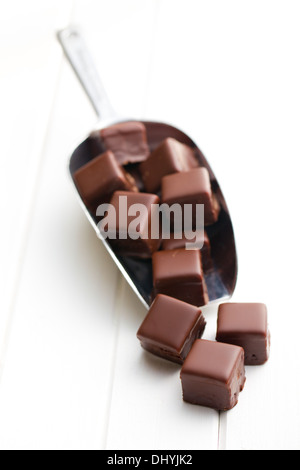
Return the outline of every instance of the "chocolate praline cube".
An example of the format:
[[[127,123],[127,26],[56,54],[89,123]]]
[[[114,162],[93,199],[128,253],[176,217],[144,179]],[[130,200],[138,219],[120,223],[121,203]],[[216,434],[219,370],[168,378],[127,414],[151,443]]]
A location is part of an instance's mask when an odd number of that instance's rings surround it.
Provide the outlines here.
[[[143,123],[135,121],[130,122],[125,122],[113,125],[104,129],[100,130],[100,137],[106,149],[113,151],[119,164],[124,165],[130,163],[136,163],[141,162],[147,159],[150,153],[147,140],[146,128]]]
[[[183,400],[187,402],[212,408],[219,411],[224,411],[232,409],[238,403],[239,394],[244,388],[245,381],[244,352],[242,348],[238,346],[200,339],[197,339],[192,347],[183,365],[181,372],[181,376],[183,395]]]
[[[179,249],[177,250],[161,251],[154,253],[152,260],[153,262],[153,275],[154,295],[163,294],[170,296],[199,307],[207,304],[209,300],[202,267],[200,250],[191,250]]]
[[[270,333],[268,327],[267,308],[265,304],[259,303],[224,303],[219,306],[218,314],[217,331],[216,339],[221,342],[233,344],[240,346],[245,350],[245,365],[262,365],[268,360],[270,347]]]
[[[173,298],[163,295],[158,295],[152,304],[146,317],[137,332],[137,336],[140,341],[143,348],[156,355],[177,363],[182,364],[195,340],[202,337],[206,323],[203,314],[199,308]]]
[[[155,213],[158,211],[159,199],[157,195],[142,193],[137,193],[122,191],[116,191],[111,200],[104,218],[99,225],[100,231],[103,236],[108,239],[111,246],[116,253],[120,255],[146,259],[151,257],[153,253],[159,249],[161,242],[159,228],[159,219]]]
[[[140,170],[146,191],[149,192],[158,192],[161,186],[162,178],[167,175],[179,172],[186,171],[199,166],[199,164],[195,156],[194,150],[190,147],[172,138],[167,138],[153,151],[147,160],[140,165]]]
[[[78,190],[83,200],[88,207],[96,210],[97,205],[104,203],[109,201],[115,190],[124,190],[138,192],[138,189],[132,177],[122,169],[117,162],[114,155],[110,150],[93,159],[74,173],[74,180]]]
[[[200,167],[186,172],[177,173],[163,177],[162,182],[162,187],[161,198],[162,202],[170,206],[177,203],[184,209],[184,204],[190,204],[192,207],[192,224],[195,225],[196,219],[196,208],[197,204],[204,204],[204,225],[213,225],[218,219],[220,208],[216,197],[212,191],[209,174],[208,170],[204,167]]]
[[[169,238],[162,241],[162,250],[189,249],[200,249],[201,254],[201,258],[204,272],[208,271],[212,268],[211,247],[209,238],[206,232],[201,230],[196,233],[180,233],[182,234],[171,233]]]

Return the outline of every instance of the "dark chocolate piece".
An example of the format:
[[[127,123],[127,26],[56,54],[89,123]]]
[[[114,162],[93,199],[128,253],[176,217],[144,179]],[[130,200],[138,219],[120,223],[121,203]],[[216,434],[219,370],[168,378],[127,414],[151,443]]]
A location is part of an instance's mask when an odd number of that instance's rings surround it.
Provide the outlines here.
[[[207,290],[204,278],[201,260],[201,255],[199,250],[192,250],[178,249],[180,250],[161,251],[153,254],[153,273],[154,295],[161,293],[170,296],[199,307],[208,304],[208,298]]]
[[[270,347],[270,333],[268,329],[267,309],[265,304],[260,303],[224,303],[219,306],[218,316],[217,333],[216,340],[222,342],[241,346],[245,352],[245,365],[262,365],[268,360]]]
[[[200,249],[203,268],[204,272],[209,271],[213,265],[211,255],[211,248],[209,239],[206,231],[199,231],[195,235],[192,233],[188,234],[187,233],[188,237],[183,233],[180,234],[180,238],[175,238],[177,234],[171,233],[170,238],[162,241],[162,250],[188,249]],[[191,243],[195,245],[194,248],[191,247]]]
[[[147,160],[140,165],[140,170],[146,191],[149,192],[155,193],[160,190],[162,178],[167,175],[179,172],[190,170],[199,166],[199,164],[195,156],[194,151],[191,147],[181,143],[172,138],[167,138],[155,149]]]
[[[198,339],[194,344],[185,361],[181,371],[181,377],[183,393],[183,400],[187,402],[212,408],[216,410],[223,411],[231,409],[237,404],[240,391],[244,388],[245,381],[244,352],[242,348],[238,346]]]
[[[195,225],[196,213],[196,204],[204,204],[204,225],[209,225],[213,224],[217,221],[220,209],[219,205],[215,196],[212,192],[208,170],[204,167],[200,167],[189,171],[174,174],[163,177],[162,182],[162,192],[161,196],[162,202],[171,206],[176,203],[180,205],[183,209],[184,204],[191,204],[193,208],[193,225]]]
[[[138,331],[137,336],[140,341],[143,348],[156,355],[177,363],[182,364],[196,339],[202,337],[206,323],[201,311],[199,308],[173,298],[158,294],[152,305],[148,313]]]
[[[145,189],[144,185],[139,169],[140,163],[136,164],[132,164],[124,165],[124,169],[133,179],[140,192],[146,192]]]
[[[118,164],[112,152],[111,151],[107,151],[89,162],[74,173],[74,181],[83,200],[88,207],[96,209],[97,206],[102,203],[109,202],[112,195],[116,190],[138,191],[132,176],[127,173]]]
[[[150,153],[147,141],[146,129],[143,123],[134,121],[132,122],[127,122],[116,124],[104,129],[100,130],[101,139],[106,149],[113,151],[117,160],[120,165],[124,165],[130,163],[136,163],[141,162],[147,159]]]
[[[152,223],[159,222],[159,217],[152,215],[154,211],[158,211],[159,199],[157,195],[142,193],[137,193],[122,191],[116,191],[110,202],[110,206],[105,216],[100,225],[100,230],[102,234],[106,236],[115,252],[120,255],[147,259],[151,257],[153,253],[159,249],[161,242],[160,237],[156,238],[152,238],[152,233],[157,233],[159,236],[159,228],[154,227]],[[141,205],[143,210],[136,212],[137,205]],[[130,213],[132,209],[134,214]]]

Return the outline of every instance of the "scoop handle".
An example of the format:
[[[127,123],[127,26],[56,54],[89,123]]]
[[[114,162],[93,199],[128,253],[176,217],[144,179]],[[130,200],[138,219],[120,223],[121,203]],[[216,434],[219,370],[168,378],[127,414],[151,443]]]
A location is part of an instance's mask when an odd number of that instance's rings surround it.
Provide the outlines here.
[[[97,69],[86,44],[78,28],[71,26],[57,32],[57,37],[69,62],[87,95],[97,115],[101,120],[105,120],[117,117],[117,115],[108,98],[98,73]]]

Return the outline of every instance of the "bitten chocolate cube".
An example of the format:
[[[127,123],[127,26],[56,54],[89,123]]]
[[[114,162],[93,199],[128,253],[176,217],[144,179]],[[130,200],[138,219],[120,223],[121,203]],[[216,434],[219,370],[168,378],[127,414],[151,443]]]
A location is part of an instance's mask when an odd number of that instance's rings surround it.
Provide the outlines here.
[[[170,296],[199,307],[207,304],[209,300],[202,267],[200,250],[190,250],[180,249],[178,250],[162,251],[154,253],[153,258],[153,273],[154,295],[163,294]]]
[[[199,166],[199,164],[195,156],[194,150],[188,146],[172,138],[167,138],[153,151],[148,159],[140,165],[140,170],[146,191],[149,192],[158,192],[161,186],[162,178],[167,175],[179,172],[190,170]]]
[[[219,411],[224,411],[232,409],[238,402],[239,393],[243,390],[245,382],[244,353],[243,349],[238,346],[199,339],[195,341],[185,361],[181,371],[181,376],[183,395],[183,400],[187,402],[212,408]]]
[[[99,225],[100,231],[103,236],[108,239],[111,246],[118,255],[149,259],[155,251],[159,249],[161,242],[159,228],[159,217],[154,213],[158,211],[159,199],[157,195],[142,193],[137,193],[122,191],[116,191],[111,199],[110,204],[104,218]]]
[[[201,167],[185,172],[177,173],[163,177],[162,182],[162,192],[161,196],[162,202],[170,206],[177,203],[184,209],[185,204],[192,204],[192,222],[195,226],[196,218],[196,204],[204,204],[204,225],[210,225],[216,222],[218,218],[220,209],[218,202],[212,191],[209,174],[207,168]]]
[[[242,347],[245,352],[245,365],[262,365],[268,360],[270,347],[270,333],[268,329],[267,309],[265,304],[260,303],[224,303],[219,306],[216,340],[225,343],[235,344]]]
[[[141,162],[147,159],[150,153],[147,140],[146,128],[143,123],[134,121],[132,122],[126,122],[113,125],[100,131],[101,139],[106,149],[113,151],[117,160],[120,165],[124,165],[130,163],[136,163]]]
[[[124,190],[138,192],[138,190],[132,177],[122,169],[117,162],[114,155],[110,150],[92,160],[78,170],[74,175],[75,184],[83,200],[88,207],[96,210],[97,206],[102,203],[108,202],[115,190]]]
[[[162,241],[162,250],[189,249],[200,249],[203,268],[204,272],[208,271],[212,268],[213,264],[211,256],[211,248],[210,241],[206,232],[207,231],[199,231],[195,234],[194,232],[186,234],[181,232],[180,237],[177,238],[175,233],[171,233],[169,238]]]
[[[152,304],[148,313],[138,331],[137,336],[140,341],[143,348],[156,355],[177,363],[182,364],[195,340],[202,337],[206,323],[201,311],[199,308],[173,298],[159,294]]]

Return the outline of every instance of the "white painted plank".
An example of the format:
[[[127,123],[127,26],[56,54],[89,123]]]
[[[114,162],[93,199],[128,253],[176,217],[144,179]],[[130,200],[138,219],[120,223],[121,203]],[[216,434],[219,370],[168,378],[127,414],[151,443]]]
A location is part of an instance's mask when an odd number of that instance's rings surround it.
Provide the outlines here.
[[[161,34],[156,36],[156,46],[161,52],[155,55],[147,110],[153,118],[162,118],[190,130],[215,170],[225,194],[234,222],[239,258],[239,279],[234,301],[261,301],[268,304],[272,337],[271,360],[262,368],[247,368],[248,380],[238,406],[221,419],[220,447],[230,449],[299,448],[299,378],[296,372],[299,368],[300,356],[297,339],[300,321],[297,309],[297,294],[299,255],[299,222],[297,217],[299,160],[299,141],[298,136],[300,95],[299,91],[300,65],[296,58],[299,54],[298,2],[262,1],[247,2],[232,1],[187,1],[184,10],[180,1],[164,0],[159,18]],[[164,30],[168,17],[173,19]]]
[[[1,398],[0,415],[0,448],[99,448],[104,439],[107,422],[106,402],[110,380],[110,359],[114,343],[114,291],[117,285],[118,273],[83,216],[75,198],[67,173],[67,160],[70,151],[91,127],[94,121],[94,115],[69,66],[65,63],[47,138],[43,145],[44,161],[37,185],[32,225],[14,311],[13,320],[0,391]],[[52,47],[60,54],[60,50],[52,34]],[[51,34],[60,25],[53,22]],[[102,367],[105,356],[106,368]]]
[[[108,408],[111,384],[112,363],[114,356],[116,319],[113,313],[119,276],[118,272],[92,232],[78,207],[66,173],[67,155],[94,123],[93,113],[87,100],[68,65],[64,64],[48,134],[43,146],[44,159],[37,183],[34,210],[14,307],[11,328],[0,389],[0,448],[100,448],[104,446],[108,417]],[[73,16],[73,20],[80,19],[83,29],[88,28],[89,22],[97,13],[101,14],[104,3],[89,3],[93,8],[85,20],[81,12],[86,12],[86,2],[79,2]],[[101,29],[100,42],[110,34],[110,23]],[[136,96],[136,102],[140,108],[140,97]],[[136,63],[137,73],[141,67]]]
[[[68,64],[64,64],[52,119],[44,149],[44,161],[36,197],[32,224],[20,281],[18,296],[16,300],[12,325],[0,390],[0,445],[5,448],[64,449],[99,448],[105,436],[107,403],[114,338],[115,319],[113,315],[118,272],[87,222],[79,207],[67,173],[67,159],[74,142],[89,123],[93,123],[93,113]]]
[[[179,368],[160,361],[157,368],[161,375],[167,374],[165,380],[160,379],[161,385],[158,389],[155,378],[156,370],[151,371],[151,359],[147,360],[148,355],[142,355],[140,348],[135,336],[137,328],[141,320],[140,312],[142,307],[135,300],[133,293],[124,285],[125,295],[120,300],[118,347],[116,352],[113,388],[110,411],[109,430],[107,438],[107,448],[113,449],[124,448],[146,448],[207,447],[213,448],[217,447],[218,425],[218,414],[210,410],[202,410],[202,416],[208,417],[199,422],[193,408],[182,404],[180,382],[178,378]],[[99,59],[97,59],[96,40],[91,42],[91,33],[88,38],[99,68],[103,70],[102,76],[110,95],[118,100],[120,110],[126,113],[126,109],[131,109],[130,114],[141,115],[144,107],[146,92],[148,90],[147,71],[152,62],[152,53],[153,23],[157,14],[157,2],[144,2],[142,6],[140,2],[126,2],[116,10],[116,2],[111,2],[111,8],[105,9],[105,19],[119,32],[117,37],[111,37],[110,49],[101,48],[102,43],[98,34],[99,50]],[[185,425],[191,418],[196,431],[193,442],[189,438],[183,444],[179,427]],[[117,82],[110,84],[105,78],[108,64]],[[120,88],[120,68],[126,69],[127,77],[122,76],[122,84]],[[148,422],[142,433],[140,431],[140,422]],[[205,436],[201,442],[202,435],[198,433],[200,429],[205,430]],[[182,411],[178,418],[175,412],[178,406]],[[136,316],[136,321],[132,322],[129,315]],[[84,19],[87,10],[85,8],[81,15]],[[127,16],[128,21],[124,21],[125,11]],[[120,43],[120,37],[125,38]],[[144,367],[149,361],[148,368]],[[174,428],[178,430],[176,435]]]
[[[238,407],[227,415],[226,449],[300,449],[299,412],[300,381],[297,372],[300,362],[297,334],[300,324],[297,308],[298,275],[297,270],[300,260],[298,245],[300,226],[296,213],[299,199],[298,184],[300,146],[298,137],[300,96],[299,88],[300,72],[299,62],[293,59],[299,55],[300,34],[297,21],[300,11],[298,2],[269,2],[252,2],[247,14],[235,3],[230,6],[226,23],[233,36],[240,37],[235,49],[239,58],[239,76],[245,90],[250,91],[243,94],[243,108],[242,119],[232,119],[236,131],[231,160],[236,169],[236,184],[231,184],[240,196],[234,200],[234,192],[229,190],[236,221],[236,234],[240,257],[240,269],[239,280],[234,300],[261,301],[267,303],[272,337],[271,355],[269,363],[262,367],[254,368],[247,367],[247,382]],[[231,41],[225,41],[224,48],[230,50]],[[240,22],[230,21],[230,17],[241,18]],[[230,96],[235,96],[233,88]]]
[[[1,143],[0,166],[1,175],[0,196],[0,208],[2,219],[0,237],[0,365],[3,360],[6,338],[9,328],[9,318],[22,255],[30,216],[31,207],[42,156],[43,146],[54,95],[56,89],[61,58],[61,53],[54,43],[53,36],[56,28],[61,27],[69,19],[71,2],[47,1],[42,3],[32,0],[27,3],[19,1],[2,3],[0,19],[0,100],[1,104],[0,113]]]
[[[124,297],[120,302],[121,307],[119,332],[114,375],[109,427],[107,439],[107,449],[216,449],[218,445],[219,414],[213,410],[191,406],[182,402],[181,384],[179,377],[180,367],[156,358],[141,350],[136,334],[144,315],[144,311],[135,300],[131,292],[126,287]],[[168,61],[169,48],[161,47],[160,41],[166,38],[172,43],[173,26],[173,12],[171,23],[169,19],[169,8],[161,7],[161,1],[156,12],[154,35],[151,39],[150,74],[144,96],[145,107],[144,117],[152,117],[161,120],[168,109],[164,100],[166,93],[173,97],[178,90]],[[215,308],[209,308],[206,314],[211,317],[211,324],[215,323]],[[185,72],[175,78],[184,83]],[[211,338],[211,327],[207,328],[206,337]],[[141,21],[136,20],[134,34]],[[172,110],[176,109],[176,102],[172,101]],[[181,73],[176,63],[176,73]],[[163,88],[156,86],[160,80]],[[132,57],[132,52],[128,51],[128,56]],[[129,75],[133,71],[128,69]]]

